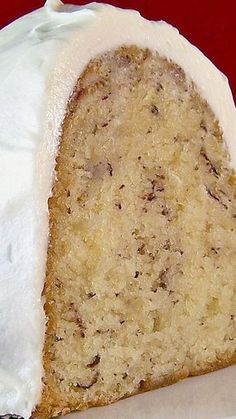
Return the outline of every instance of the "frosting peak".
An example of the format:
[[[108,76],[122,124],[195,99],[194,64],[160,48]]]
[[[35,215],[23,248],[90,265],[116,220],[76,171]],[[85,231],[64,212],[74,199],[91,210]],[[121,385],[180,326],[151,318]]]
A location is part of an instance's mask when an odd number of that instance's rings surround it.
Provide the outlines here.
[[[52,11],[56,11],[58,9],[63,6],[63,2],[59,0],[46,0],[45,6],[48,10]]]

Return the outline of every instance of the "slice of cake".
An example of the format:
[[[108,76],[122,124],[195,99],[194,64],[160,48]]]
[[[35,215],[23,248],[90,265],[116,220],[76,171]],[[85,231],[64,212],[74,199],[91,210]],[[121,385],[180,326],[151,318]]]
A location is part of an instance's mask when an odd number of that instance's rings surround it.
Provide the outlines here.
[[[25,418],[47,419],[76,410],[107,404],[140,392],[167,385],[189,376],[203,374],[236,362],[236,190],[235,164],[236,114],[233,99],[226,79],[202,53],[190,44],[171,26],[163,22],[148,22],[137,13],[95,3],[82,7],[65,6],[59,1],[48,1],[44,8],[22,18],[0,32],[1,65],[0,70],[0,230],[0,415],[15,414]]]

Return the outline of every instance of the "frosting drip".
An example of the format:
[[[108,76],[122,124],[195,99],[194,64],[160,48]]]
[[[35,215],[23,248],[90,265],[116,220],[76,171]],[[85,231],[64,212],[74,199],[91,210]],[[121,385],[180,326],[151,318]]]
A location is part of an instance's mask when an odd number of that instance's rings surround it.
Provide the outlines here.
[[[236,128],[236,112],[231,92],[226,79],[202,53],[179,34],[177,30],[164,22],[150,22],[142,18],[138,12],[118,9],[108,5],[93,3],[82,7],[65,5],[59,0],[47,0],[44,7],[22,18],[0,31],[0,198],[0,332],[1,336],[0,351],[0,414],[13,413],[28,418],[39,399],[41,391],[41,380],[43,375],[42,358],[45,324],[41,295],[45,273],[48,236],[48,211],[47,202],[50,195],[54,174],[54,166],[61,126],[69,98],[80,74],[91,59],[109,49],[132,44],[158,51],[160,55],[176,62],[196,84],[200,93],[208,102],[219,121],[231,158],[232,163],[236,168],[236,152],[235,148]]]

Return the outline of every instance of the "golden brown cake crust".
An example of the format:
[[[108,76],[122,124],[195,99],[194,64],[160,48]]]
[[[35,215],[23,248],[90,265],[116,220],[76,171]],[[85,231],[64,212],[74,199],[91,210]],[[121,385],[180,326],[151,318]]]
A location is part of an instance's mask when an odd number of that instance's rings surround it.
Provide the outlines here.
[[[128,395],[119,400],[121,400],[127,398],[149,391],[154,390],[168,386],[176,383],[181,380],[191,377],[203,375],[234,365],[236,362],[236,354],[230,359],[222,359],[211,365],[207,365],[206,369],[192,371],[191,375],[185,370],[180,371],[173,374],[165,378],[161,383],[156,383],[151,381],[148,381],[141,383],[140,388]],[[67,414],[74,411],[81,411],[91,407],[101,407],[110,404],[105,398],[103,400],[102,398],[95,404],[88,405],[84,405],[78,404],[77,406],[71,405],[65,406],[60,404],[57,397],[53,398],[53,392],[49,400],[43,399],[41,403],[33,414],[31,418],[38,419],[49,419],[49,418]],[[114,402],[118,401],[118,400],[114,400]]]
[[[100,222],[100,212],[104,211],[109,221],[110,213],[99,200],[100,191],[114,190],[112,182],[120,182],[113,195],[103,195],[114,207],[110,220],[120,216],[124,206],[133,205],[121,195],[126,191],[128,175],[122,181],[122,174],[131,160],[135,162],[135,170],[131,165],[127,170],[132,175],[140,170],[141,181],[134,179],[141,208],[141,215],[136,211],[134,218],[140,217],[146,228],[145,237],[151,232],[145,213],[152,219],[158,215],[158,222],[174,222],[185,210],[183,201],[179,201],[174,210],[170,205],[174,199],[169,192],[163,197],[166,192],[167,167],[173,166],[176,179],[182,176],[183,168],[187,165],[193,176],[199,176],[194,187],[189,184],[189,195],[182,195],[201,208],[200,204],[209,206],[210,221],[206,220],[207,242],[201,257],[197,269],[205,271],[201,280],[207,281],[208,270],[226,263],[219,246],[207,241],[209,237],[219,243],[218,232],[208,233],[214,219],[224,218],[227,231],[233,228],[235,204],[235,177],[229,166],[227,154],[222,144],[222,138],[217,122],[206,104],[201,100],[192,84],[187,81],[181,69],[146,50],[131,47],[119,49],[91,62],[80,78],[65,119],[56,170],[58,179],[50,203],[50,243],[48,255],[47,274],[44,293],[46,300],[45,309],[48,320],[44,354],[45,384],[41,402],[32,417],[36,419],[45,419],[94,406],[102,406],[139,393],[171,384],[190,376],[204,374],[236,363],[235,328],[235,280],[230,279],[230,296],[221,301],[220,289],[214,291],[214,298],[211,298],[212,283],[203,291],[208,295],[200,317],[195,311],[194,300],[189,311],[195,336],[198,324],[207,329],[202,335],[202,348],[196,337],[192,347],[187,349],[181,361],[177,366],[173,360],[177,352],[172,352],[170,369],[164,357],[160,354],[163,370],[150,374],[151,366],[144,377],[137,377],[136,385],[122,388],[125,378],[135,376],[135,366],[126,373],[121,361],[120,371],[114,373],[114,391],[109,392],[100,379],[103,367],[108,368],[104,359],[107,347],[102,348],[101,336],[106,336],[106,344],[112,352],[111,341],[120,339],[121,327],[127,324],[129,334],[132,326],[129,312],[116,323],[116,317],[121,315],[125,309],[117,310],[111,322],[115,332],[107,337],[101,326],[107,319],[101,321],[91,336],[86,336],[92,323],[86,309],[96,298],[99,305],[99,294],[102,288],[93,288],[99,261],[104,257],[99,248],[100,236],[95,243],[96,228],[92,240],[84,217],[85,211],[90,211],[96,222]],[[184,289],[180,292],[178,287],[183,287],[184,269],[188,269],[186,275],[192,275],[187,245],[181,241],[177,230],[169,230],[170,240],[164,223],[163,232],[160,227],[159,238],[155,238],[147,244],[139,243],[137,260],[132,266],[135,303],[143,291],[137,283],[144,274],[141,270],[157,262],[158,281],[151,268],[147,273],[145,284],[150,285],[150,292],[145,289],[148,298],[141,305],[141,310],[149,301],[158,305],[157,294],[163,301],[163,306],[151,310],[147,317],[151,325],[143,324],[134,304],[138,321],[133,326],[137,338],[154,335],[155,339],[166,329],[175,316],[186,316],[184,309],[179,308],[187,295]],[[167,154],[157,167],[151,167],[153,162],[138,143],[136,151],[132,144],[128,150],[126,134],[121,123],[130,128],[130,135],[135,138],[135,129],[143,131],[143,140],[158,148],[159,137]],[[185,128],[176,121],[178,129],[174,137],[173,127],[169,128],[166,113],[176,111],[171,108],[179,100],[179,118],[190,117],[190,127],[186,127],[186,136],[182,137]],[[132,260],[133,250],[123,246],[116,263],[123,268],[124,278],[130,269],[127,261]],[[81,246],[80,252],[74,253],[73,246],[67,248],[70,238],[66,236],[67,226],[73,233],[72,240],[84,235],[84,242],[75,242],[74,247]],[[232,244],[227,245],[233,238],[228,234],[225,240],[227,257],[232,259],[236,249]],[[114,302],[127,298],[124,290],[127,284],[124,280],[123,288],[115,289]],[[142,124],[130,110],[128,121],[124,115],[127,103],[131,104],[143,120]],[[116,135],[125,139],[118,149],[109,154]],[[225,338],[215,330],[214,321],[228,329]],[[77,384],[73,377],[75,368],[80,370],[82,383]],[[163,256],[159,259],[152,249],[161,243]],[[79,348],[73,367],[68,366],[75,348]],[[81,260],[79,269],[70,258],[70,253]],[[189,297],[198,299],[200,286],[195,280],[196,292]],[[71,292],[68,283],[74,284],[75,280],[82,284]],[[131,235],[139,242],[141,233],[133,229]],[[130,153],[130,157],[119,170],[120,160]],[[126,345],[122,343],[122,354],[127,366]],[[186,163],[188,154],[190,160],[198,156],[193,167]],[[134,354],[138,352],[135,336],[131,344]],[[194,190],[199,182],[203,185],[196,198]],[[181,345],[185,343],[188,334],[183,325],[183,339]],[[77,295],[83,288],[85,294],[77,303]],[[116,282],[110,274],[110,287],[116,287]],[[121,391],[116,376],[120,373],[122,377]],[[232,309],[228,313],[225,307],[232,299]],[[123,99],[130,95],[133,101],[123,104]],[[163,139],[169,135],[174,138],[173,144]],[[122,97],[115,98],[119,83]],[[110,293],[104,297],[104,306],[109,303]],[[148,363],[148,343],[143,350]],[[108,142],[107,148],[102,155],[103,141]],[[165,309],[166,304],[172,314],[170,320]],[[99,353],[88,353],[92,345]],[[217,273],[219,281],[224,281],[222,273]],[[82,283],[81,276],[87,275],[87,282]],[[94,203],[87,189],[97,198]],[[168,100],[168,92],[173,92],[174,97]],[[134,185],[127,195],[132,195],[135,189]],[[79,365],[79,357],[84,357],[83,364]],[[188,105],[187,112],[183,104],[185,100]],[[155,357],[154,370],[159,363]],[[80,179],[81,187],[76,184],[76,179]],[[148,184],[148,188],[142,191],[142,186]],[[222,190],[224,184],[228,185],[226,191]],[[78,213],[74,205],[75,200],[78,205]],[[214,351],[217,340],[220,346]],[[207,337],[212,333],[212,343]],[[150,360],[156,352],[153,348]],[[84,364],[90,372],[87,376]],[[123,110],[118,117],[114,114]],[[184,164],[178,166],[181,158]],[[165,100],[169,104],[165,110]],[[91,260],[86,258],[91,252]],[[116,351],[114,356],[121,356]]]

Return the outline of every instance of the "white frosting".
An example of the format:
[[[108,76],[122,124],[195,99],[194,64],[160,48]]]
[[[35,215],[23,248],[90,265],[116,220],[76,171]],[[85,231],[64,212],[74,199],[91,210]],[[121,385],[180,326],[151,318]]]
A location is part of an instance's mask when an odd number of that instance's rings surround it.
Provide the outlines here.
[[[172,60],[181,66],[189,77],[195,82],[201,94],[208,102],[219,121],[230,153],[232,163],[236,168],[236,112],[232,96],[227,80],[203,54],[178,33],[176,29],[164,22],[150,22],[142,18],[137,12],[118,9],[111,6],[93,3],[84,7],[66,6],[58,0],[48,0],[44,8],[38,10],[22,18],[0,31],[0,235],[0,414],[14,413],[28,418],[39,399],[41,391],[42,365],[42,354],[45,323],[41,297],[45,273],[45,266],[48,236],[48,216],[47,201],[50,194],[53,180],[55,156],[58,145],[60,129],[70,95],[79,76],[90,60],[100,53],[123,44],[132,44],[158,51],[160,55]]]

